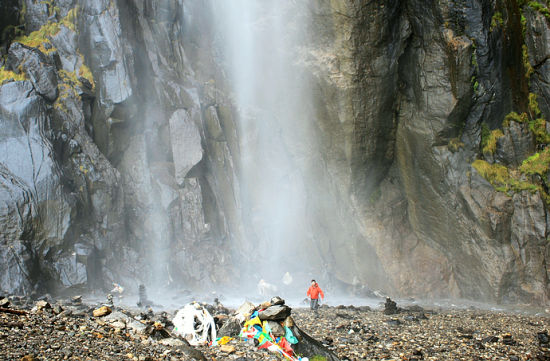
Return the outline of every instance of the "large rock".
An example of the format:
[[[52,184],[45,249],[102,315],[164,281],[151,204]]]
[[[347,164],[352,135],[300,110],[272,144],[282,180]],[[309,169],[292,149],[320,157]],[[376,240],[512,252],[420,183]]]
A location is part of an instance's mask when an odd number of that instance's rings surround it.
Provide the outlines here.
[[[299,341],[297,344],[293,345],[293,349],[296,354],[300,355],[305,356],[311,359],[315,356],[319,356],[322,357],[328,361],[339,361],[340,359],[332,352],[325,347],[322,343],[318,341],[313,338],[296,326],[295,325],[292,329],[294,335]]]
[[[529,125],[525,123],[519,123],[511,121],[508,127],[505,128],[503,137],[498,138],[495,159],[499,161],[500,163],[516,167],[521,165],[523,161],[535,152],[535,138],[533,134],[529,129]]]
[[[172,155],[174,160],[176,181],[180,184],[184,183],[185,178],[192,167],[196,165],[203,157],[203,150],[201,144],[201,137],[197,126],[193,121],[186,110],[180,109],[173,113],[170,119],[170,130],[172,151]]]
[[[259,316],[260,320],[273,320],[282,321],[286,319],[291,313],[291,308],[285,305],[278,305],[274,306],[271,306],[264,310],[259,312]]]
[[[222,337],[227,336],[232,337],[236,337],[240,334],[241,328],[241,323],[236,318],[232,317],[231,317],[224,322],[223,326],[219,329],[218,333],[218,337]]]
[[[6,83],[0,87],[0,147],[2,156],[0,160],[0,221],[3,225],[0,237],[7,248],[2,252],[5,266],[12,271],[3,273],[1,277],[4,290],[11,292],[21,292],[28,291],[28,287],[38,281],[30,270],[36,267],[39,261],[35,252],[39,244],[33,243],[37,239],[62,239],[68,230],[70,217],[70,211],[60,191],[52,145],[46,136],[48,130],[45,103],[42,97],[38,95],[30,81]],[[48,282],[48,272],[44,271],[42,282]]]
[[[55,101],[58,94],[56,69],[49,58],[45,56],[42,52],[37,49],[28,47],[19,43],[13,43],[10,47],[8,55],[8,66],[14,70],[22,69],[30,79],[36,91],[46,99],[51,102]]]
[[[129,73],[133,71],[131,67],[132,63],[126,61],[126,47],[123,40],[118,6],[112,6],[112,2],[105,0],[97,1],[84,1],[80,8],[81,12],[80,18],[83,23],[81,27],[84,52],[90,60],[92,71],[99,77],[95,79],[100,86],[99,100],[104,106],[108,107],[125,101],[134,93]]]

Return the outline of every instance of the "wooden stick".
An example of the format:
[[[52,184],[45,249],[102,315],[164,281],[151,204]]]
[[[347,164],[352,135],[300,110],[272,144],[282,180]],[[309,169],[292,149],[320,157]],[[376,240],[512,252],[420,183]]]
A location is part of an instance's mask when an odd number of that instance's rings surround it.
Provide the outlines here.
[[[23,310],[17,310],[6,308],[1,308],[0,306],[0,312],[2,313],[6,313],[18,315],[24,315],[28,314],[28,312]]]

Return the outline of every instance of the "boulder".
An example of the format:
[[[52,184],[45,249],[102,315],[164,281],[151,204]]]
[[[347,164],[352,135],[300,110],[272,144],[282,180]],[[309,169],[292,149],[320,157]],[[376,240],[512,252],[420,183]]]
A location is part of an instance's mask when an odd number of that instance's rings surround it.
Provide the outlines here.
[[[137,320],[131,319],[126,323],[126,328],[136,334],[145,334],[147,327],[147,326]]]
[[[268,324],[271,329],[273,335],[277,337],[279,337],[284,336],[286,332],[279,322],[273,321],[267,321]]]
[[[182,339],[172,338],[166,338],[158,341],[160,344],[171,347],[181,347],[185,345],[184,341],[180,340]]]
[[[322,343],[318,341],[313,338],[296,326],[294,326],[291,330],[299,342],[297,344],[293,345],[293,349],[296,354],[311,358],[315,356],[319,356],[323,357],[327,361],[339,361],[340,359],[332,352],[325,347]]]
[[[235,346],[225,344],[227,345],[224,345],[220,346],[220,350],[225,353],[231,354],[235,352],[236,350]]]
[[[231,317],[226,320],[223,325],[219,330],[218,333],[218,337],[225,337],[223,336],[235,337],[239,335],[241,328],[241,324],[237,318]]]
[[[253,303],[246,301],[236,310],[236,314],[241,316],[242,318],[243,316],[243,320],[249,316],[254,312],[255,306]]]
[[[125,324],[131,321],[131,317],[119,311],[115,311],[103,317],[103,321],[111,323],[120,322],[124,323]]]
[[[259,312],[259,316],[260,320],[277,320],[282,321],[286,319],[291,313],[291,308],[285,305],[275,305],[277,306],[273,306],[269,307],[263,311]]]

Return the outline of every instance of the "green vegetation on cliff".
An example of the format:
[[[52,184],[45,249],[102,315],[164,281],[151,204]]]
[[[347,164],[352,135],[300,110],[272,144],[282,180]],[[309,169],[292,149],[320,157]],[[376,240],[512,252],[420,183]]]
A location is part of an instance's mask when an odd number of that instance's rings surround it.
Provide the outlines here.
[[[57,50],[52,44],[49,38],[50,37],[56,34],[60,31],[59,24],[53,22],[49,22],[37,30],[26,36],[20,37],[14,40],[27,46],[39,49],[39,50],[45,54],[49,54]]]
[[[50,39],[61,31],[61,26],[64,26],[72,31],[76,32],[76,27],[75,25],[79,8],[78,6],[68,11],[67,15],[57,22],[51,20],[38,30],[33,32],[26,36],[20,36],[14,40],[27,46],[35,48],[46,54],[54,53],[57,50]],[[69,72],[62,69],[58,71],[59,79],[59,98],[54,105],[57,109],[66,110],[63,104],[63,100],[72,95],[79,97],[76,87],[83,87],[83,79],[89,82],[92,91],[95,90],[95,84],[93,76],[89,68],[85,63],[84,57],[77,49],[77,54],[80,59],[80,65],[77,69],[77,71]],[[0,75],[0,81],[13,80],[21,80],[25,79],[25,74],[21,75],[6,71],[2,68]],[[50,12],[50,16],[53,17],[59,12],[52,4],[52,2],[45,2]]]
[[[61,29],[61,24],[73,31],[76,31],[75,20],[76,22],[76,15],[78,11],[78,6],[69,11],[66,17],[62,18],[59,22],[50,21],[41,27],[40,29],[33,32],[26,36],[22,36],[15,39],[15,41],[19,42],[27,46],[37,48],[45,54],[51,53],[57,50],[52,44],[50,38],[58,33]],[[54,14],[50,14],[51,17]]]
[[[459,151],[460,149],[464,148],[465,144],[461,141],[460,142],[460,138],[456,137],[451,139],[448,144],[448,148],[451,152],[455,153]]]
[[[85,64],[85,60],[83,55],[79,52],[78,54],[81,60],[81,65],[78,71],[78,75],[88,81],[92,87],[92,91],[95,90],[95,84],[92,72],[91,71],[87,65]]]
[[[14,81],[21,81],[26,79],[26,77],[24,73],[19,74],[12,71],[7,70],[6,71],[4,67],[0,67],[0,85],[1,85],[7,82]]]
[[[525,160],[523,162],[519,169],[523,173],[527,175],[538,175],[542,177],[546,177],[550,167],[550,148],[546,148],[542,151],[536,153]]]
[[[534,10],[540,13],[546,17],[546,19],[550,20],[550,10],[543,4],[537,1],[529,1],[528,4],[528,6],[532,8]]]
[[[482,138],[482,151],[483,153],[494,154],[496,150],[497,146],[497,140],[502,137],[504,136],[504,134],[501,129],[498,129],[491,131],[485,139]]]
[[[521,175],[517,171],[500,164],[490,164],[484,160],[478,159],[473,162],[472,165],[483,178],[490,182],[497,191],[508,193],[513,192],[520,192],[525,190],[533,192],[539,191],[544,192],[542,187],[521,179]]]
[[[524,123],[528,122],[528,117],[526,113],[523,113],[519,114],[516,112],[512,111],[506,115],[503,121],[502,126],[506,128],[509,127],[510,122],[513,121],[519,123]]]
[[[503,27],[504,25],[502,14],[500,11],[496,11],[493,15],[491,20],[490,31],[494,31],[497,27]]]
[[[528,112],[521,113],[511,112],[505,116],[502,124],[504,129],[508,128],[512,122],[529,125],[529,129],[535,138],[538,147],[544,149],[530,156],[516,169],[497,163],[492,164],[482,159],[475,160],[472,165],[482,177],[489,181],[497,191],[503,192],[508,194],[522,191],[539,192],[544,200],[550,204],[550,197],[547,192],[548,186],[546,176],[550,168],[550,148],[545,147],[550,143],[550,135],[547,130],[547,122],[542,116],[538,103],[536,94],[530,93],[528,97]],[[490,131],[486,125],[482,123],[481,138],[482,154],[486,156],[494,154],[497,148],[497,140],[505,135],[501,128]],[[541,177],[532,177],[536,175]]]

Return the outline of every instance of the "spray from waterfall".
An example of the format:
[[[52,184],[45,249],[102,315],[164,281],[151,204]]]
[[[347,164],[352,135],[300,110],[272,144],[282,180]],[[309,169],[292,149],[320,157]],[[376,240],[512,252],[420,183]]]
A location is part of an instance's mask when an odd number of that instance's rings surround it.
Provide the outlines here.
[[[310,261],[316,250],[306,249],[306,239],[313,237],[308,233],[307,214],[307,194],[308,164],[317,152],[312,131],[313,118],[311,90],[301,73],[297,56],[307,24],[306,18],[302,16],[307,3],[288,0],[266,1],[236,0],[232,1],[216,1],[215,6],[220,42],[229,85],[237,108],[240,144],[240,180],[243,191],[243,207],[248,216],[245,220],[248,238],[242,253],[252,249],[261,254],[262,266],[256,268],[254,283],[262,281],[277,284],[290,284],[288,275],[303,274],[295,282],[305,282],[311,269]]]

